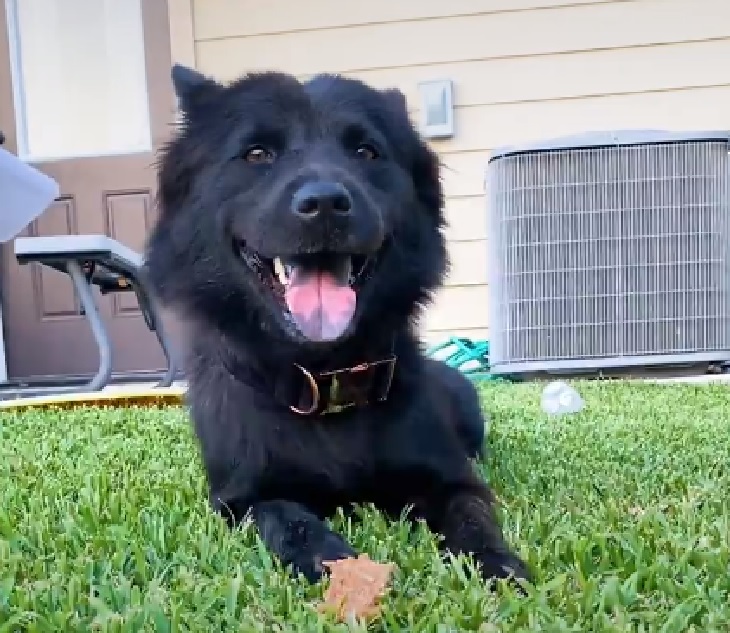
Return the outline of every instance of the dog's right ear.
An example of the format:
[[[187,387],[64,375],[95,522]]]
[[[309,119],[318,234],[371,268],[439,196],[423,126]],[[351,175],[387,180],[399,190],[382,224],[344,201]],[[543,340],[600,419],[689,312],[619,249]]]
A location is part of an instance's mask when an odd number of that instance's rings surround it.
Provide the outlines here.
[[[178,100],[179,108],[188,116],[211,99],[219,94],[222,88],[216,81],[207,77],[198,71],[179,64],[174,64],[171,71],[171,76],[174,90]]]

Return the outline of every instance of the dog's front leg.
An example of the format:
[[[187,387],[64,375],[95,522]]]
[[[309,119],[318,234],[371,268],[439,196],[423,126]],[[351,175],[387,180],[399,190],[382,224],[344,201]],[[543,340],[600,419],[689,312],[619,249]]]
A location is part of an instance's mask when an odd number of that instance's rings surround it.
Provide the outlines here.
[[[482,576],[487,579],[514,577],[520,579],[531,579],[531,574],[526,564],[509,549],[494,511],[492,494],[486,484],[474,482],[467,486],[450,488],[447,492],[436,494],[427,501],[426,518],[430,528],[444,537],[443,547],[455,554],[470,554],[479,566]]]
[[[301,573],[311,582],[318,582],[325,572],[323,562],[355,556],[356,552],[341,536],[330,530],[324,522],[299,503],[283,500],[274,500],[257,503],[252,507],[252,516],[262,538],[267,547],[278,556],[284,565],[292,565],[294,573]]]

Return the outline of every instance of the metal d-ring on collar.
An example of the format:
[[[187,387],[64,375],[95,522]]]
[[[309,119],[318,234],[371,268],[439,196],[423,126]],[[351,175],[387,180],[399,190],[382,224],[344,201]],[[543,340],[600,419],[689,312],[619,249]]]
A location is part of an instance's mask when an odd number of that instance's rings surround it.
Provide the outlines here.
[[[333,402],[332,394],[339,390],[338,376],[358,373],[369,370],[373,370],[386,365],[387,371],[381,393],[375,396],[377,401],[385,401],[391,388],[396,360],[395,354],[388,358],[368,363],[362,363],[356,366],[323,372],[318,376],[333,378],[334,382],[329,385],[330,399],[322,414],[333,413],[358,405],[357,401],[342,403]],[[312,415],[319,410],[322,399],[322,394],[320,386],[313,374],[302,366],[295,363],[293,364],[303,375],[311,393],[311,405],[305,409],[290,404],[289,408],[292,412],[305,416]],[[360,403],[363,406],[372,402],[369,397]]]
[[[319,387],[313,375],[307,369],[296,363],[293,365],[302,372],[306,379],[312,391],[312,401],[311,406],[307,409],[301,409],[292,405],[288,408],[295,413],[302,415],[310,415],[316,411],[319,406],[321,397]]]

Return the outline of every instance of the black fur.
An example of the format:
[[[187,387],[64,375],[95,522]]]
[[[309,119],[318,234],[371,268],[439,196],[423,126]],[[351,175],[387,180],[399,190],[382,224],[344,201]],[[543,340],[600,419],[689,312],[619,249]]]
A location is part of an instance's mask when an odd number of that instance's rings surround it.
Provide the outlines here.
[[[211,504],[233,522],[252,516],[266,544],[282,561],[314,582],[323,575],[322,561],[354,555],[353,549],[323,522],[336,508],[369,501],[388,514],[400,514],[407,505],[443,537],[446,549],[473,554],[485,577],[529,576],[526,566],[507,547],[493,509],[493,495],[468,458],[481,452],[485,426],[474,387],[462,374],[423,355],[412,324],[443,279],[449,262],[441,229],[444,223],[438,159],[410,125],[403,95],[397,91],[377,91],[357,81],[323,74],[305,83],[276,72],[249,75],[225,86],[186,68],[175,67],[172,77],[184,116],[179,133],[162,151],[159,167],[159,219],[148,240],[146,272],[160,300],[175,311],[186,326],[186,372],[189,383],[188,399],[208,478]],[[328,252],[363,257],[377,255],[372,274],[357,291],[357,310],[348,329],[333,341],[311,340],[291,327],[270,291],[232,245],[240,244],[264,258]],[[388,400],[316,418],[298,416],[273,397],[271,383],[295,362],[314,372],[340,368],[383,357],[393,349],[398,359]],[[334,182],[348,193],[351,206],[348,214],[320,213],[306,221],[292,210],[292,201],[311,182]]]

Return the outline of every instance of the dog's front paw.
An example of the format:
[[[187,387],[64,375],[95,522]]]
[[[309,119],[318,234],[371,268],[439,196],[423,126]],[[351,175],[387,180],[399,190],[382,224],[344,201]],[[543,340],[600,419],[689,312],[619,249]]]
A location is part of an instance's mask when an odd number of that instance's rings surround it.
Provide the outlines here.
[[[292,568],[295,574],[300,573],[311,583],[317,583],[328,571],[324,563],[350,557],[354,557],[358,554],[345,540],[335,533],[329,532],[322,534],[322,538],[310,543],[308,547],[301,549],[292,555]]]
[[[524,580],[532,582],[533,578],[532,573],[525,562],[510,552],[501,552],[489,551],[476,557],[482,578],[485,580],[490,588],[494,588],[495,581],[499,579],[506,579],[510,578],[515,581]]]
[[[329,529],[325,523],[305,507],[298,503],[284,500],[275,500],[256,504],[253,509],[253,516],[263,540],[279,557],[285,566],[290,566],[294,574],[302,574],[309,582],[316,583],[327,572],[323,563],[357,555],[355,550],[338,534]]]
[[[355,551],[338,533],[332,531],[322,522],[318,520],[301,520],[289,522],[289,529],[282,554],[284,559],[289,561],[295,574],[301,573],[309,582],[314,583],[319,581],[327,571],[323,563],[357,555]]]

